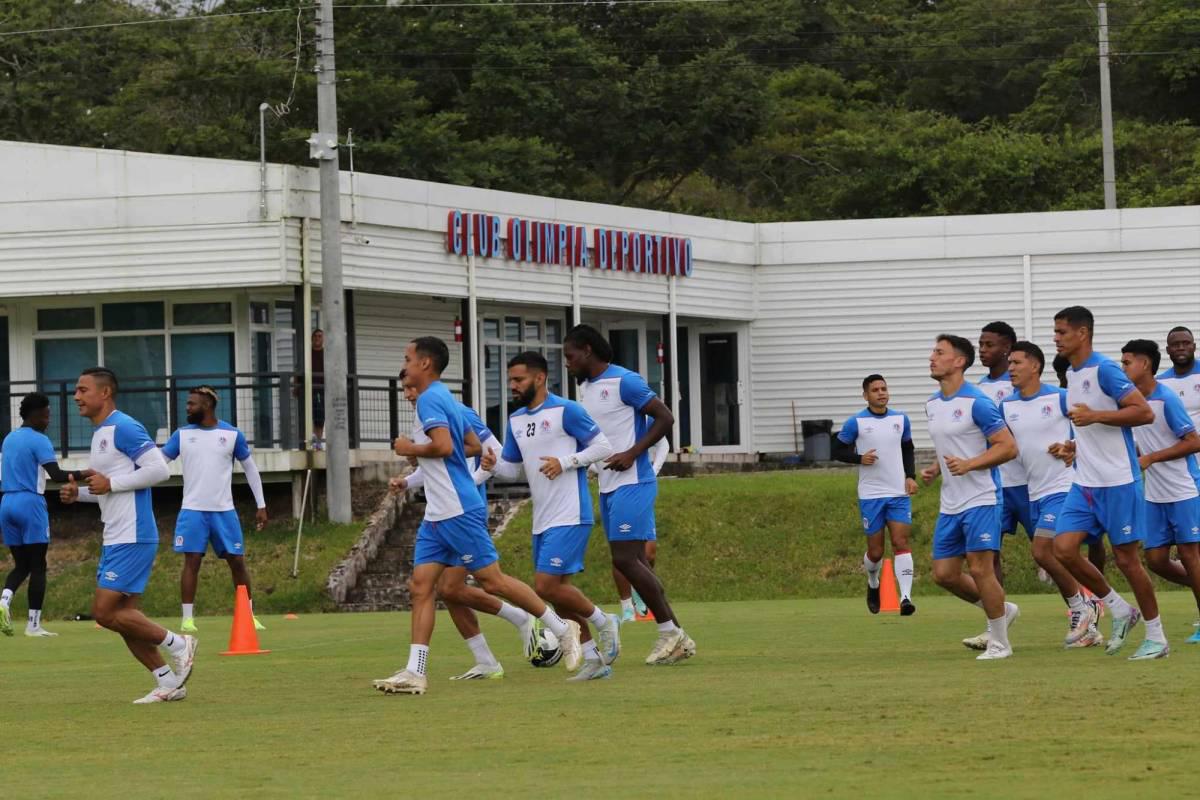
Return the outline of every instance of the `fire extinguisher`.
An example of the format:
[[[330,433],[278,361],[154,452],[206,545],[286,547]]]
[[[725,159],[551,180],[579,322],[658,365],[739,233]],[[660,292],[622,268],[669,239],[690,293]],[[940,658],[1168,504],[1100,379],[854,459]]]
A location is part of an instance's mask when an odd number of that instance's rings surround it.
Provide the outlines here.
[[[462,320],[456,315],[454,322],[454,341],[460,344],[463,340],[463,331]]]
[[[665,360],[664,344],[661,341],[657,343],[656,354],[658,364],[664,364]]]

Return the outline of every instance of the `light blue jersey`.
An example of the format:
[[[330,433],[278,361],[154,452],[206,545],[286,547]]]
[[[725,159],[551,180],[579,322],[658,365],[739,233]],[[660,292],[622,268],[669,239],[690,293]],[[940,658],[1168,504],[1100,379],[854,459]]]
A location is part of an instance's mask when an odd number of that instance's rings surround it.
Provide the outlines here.
[[[978,382],[978,386],[992,401],[998,408],[1006,400],[1014,396],[1016,391],[1011,381],[1010,375],[1007,371],[997,378],[992,378],[990,374],[982,377]],[[1020,459],[1014,459],[999,466],[1002,487],[1007,488],[1027,485],[1027,474],[1025,468]]]
[[[1133,435],[1130,428],[1100,424],[1076,427],[1075,485],[1097,489],[1135,483],[1140,473],[1135,452]],[[1097,353],[1093,353],[1078,369],[1072,367],[1068,371],[1068,409],[1083,403],[1093,410],[1112,411],[1119,409],[1121,401],[1137,390],[1117,363]]]
[[[131,474],[138,469],[135,460],[156,446],[142,424],[119,410],[114,410],[93,432],[89,462],[90,468],[111,478]],[[157,544],[158,532],[153,513],[151,488],[144,488],[131,491],[114,491],[97,497],[104,525],[103,542],[105,546],[140,543]]]
[[[939,391],[926,402],[929,433],[935,447],[939,464],[943,465],[940,508],[942,514],[958,514],[979,506],[994,506],[999,504],[1000,480],[998,469],[976,470],[960,476],[953,475],[944,467],[946,455],[966,459],[982,455],[989,447],[988,438],[1005,428],[1005,424],[996,405],[979,387],[966,383],[954,394],[947,397]]]
[[[612,445],[614,454],[628,450],[645,435],[650,426],[644,409],[657,397],[640,374],[611,363],[600,376],[586,381],[580,386],[580,401]],[[633,468],[623,471],[600,469],[599,474],[600,493],[607,494],[621,487],[642,483],[657,483],[649,451],[638,455]]]
[[[1165,384],[1159,383],[1146,399],[1155,414],[1154,422],[1133,429],[1135,440],[1139,449],[1143,455],[1172,447],[1189,434],[1195,432],[1195,428],[1181,400]],[[1195,456],[1190,454],[1183,458],[1154,463],[1147,468],[1145,476],[1145,500],[1155,503],[1170,503],[1198,497],[1197,482],[1200,478],[1200,473]]]
[[[1181,374],[1172,365],[1158,375],[1157,380],[1159,384],[1164,385],[1182,401],[1195,426],[1200,430],[1200,362],[1194,362],[1190,368]]]
[[[499,441],[495,439],[494,435],[475,410],[466,404],[460,403],[463,413],[463,419],[468,429],[475,433],[480,442],[484,453],[489,449],[500,450]],[[487,483],[479,483],[477,488],[480,495],[486,505],[487,499]],[[471,463],[474,469],[479,469],[481,462],[481,457],[475,457]]]
[[[29,492],[41,495],[45,492],[46,475],[41,465],[55,462],[56,458],[52,442],[45,434],[30,427],[20,427],[7,435],[0,450],[2,454],[2,464],[0,464],[0,486],[6,494],[21,492]]]
[[[855,444],[857,453],[861,455],[874,450],[878,460],[872,465],[861,464],[858,469],[858,496],[861,500],[886,498],[907,497],[901,443],[911,441],[911,427],[909,419],[904,413],[889,409],[882,415],[876,415],[867,408],[846,420],[837,436],[844,444]]]
[[[450,434],[453,448],[451,454],[444,458],[417,458],[425,478],[425,491],[427,502],[425,519],[432,522],[447,520],[473,510],[485,510],[486,506],[473,479],[473,472],[465,455],[464,438],[467,429],[462,404],[457,401],[441,381],[434,381],[416,400],[416,424],[412,438],[416,444],[427,444],[432,441],[428,434],[438,428],[446,428]]]

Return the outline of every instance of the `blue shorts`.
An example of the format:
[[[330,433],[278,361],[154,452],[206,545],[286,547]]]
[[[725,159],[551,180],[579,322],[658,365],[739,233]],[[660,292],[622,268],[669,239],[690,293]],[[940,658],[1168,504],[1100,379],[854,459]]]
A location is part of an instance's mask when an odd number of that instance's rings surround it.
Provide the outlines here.
[[[1030,501],[1030,516],[1034,521],[1034,529],[1026,529],[1030,540],[1034,537],[1034,530],[1048,531],[1052,534],[1056,531],[1057,521],[1067,496],[1066,491],[1045,496],[1035,501]]]
[[[907,496],[898,497],[859,499],[858,503],[865,534],[869,536],[881,532],[889,520],[911,525],[912,520],[911,499]]]
[[[244,552],[243,531],[236,511],[200,511],[183,509],[178,516],[175,528],[174,551],[180,553],[205,553],[210,543],[215,554],[219,557],[230,555],[241,556]]]
[[[1142,541],[1144,537],[1142,517],[1143,507],[1140,485],[1136,482],[1112,487],[1083,487],[1077,484],[1073,484],[1061,509],[1057,522],[1056,535],[1067,533],[1082,532],[1094,537],[1107,534],[1111,545],[1116,546]]]
[[[1000,510],[997,505],[973,507],[957,514],[939,514],[933,536],[933,560],[964,556],[968,552],[1000,550],[1002,539],[999,529]]]
[[[600,505],[603,527],[609,541],[651,541],[656,539],[655,504],[657,493],[657,481],[623,486],[611,492],[600,494]]]
[[[1015,534],[1018,523],[1023,527],[1027,535],[1032,538],[1037,517],[1032,516],[1027,484],[1022,486],[1004,487],[1002,491],[1001,534],[1006,535]]]
[[[591,524],[551,527],[538,534],[532,536],[532,558],[535,568],[535,572],[556,575],[572,575],[584,571],[584,558],[592,528]]]
[[[33,492],[20,491],[5,494],[0,502],[0,525],[5,546],[11,547],[35,544],[45,544],[49,542],[49,521],[46,502],[42,495]]]
[[[157,553],[158,543],[130,543],[132,544],[104,545],[97,571],[97,584],[98,588],[134,595],[143,593],[150,576]]]
[[[1187,544],[1200,542],[1200,496],[1184,500],[1162,503],[1146,501],[1144,511],[1144,548],[1168,547],[1173,544]]]
[[[477,508],[448,519],[437,521],[424,520],[418,530],[414,551],[413,566],[429,563],[437,563],[454,567],[464,567],[469,571],[478,570],[498,561],[499,557],[488,530],[486,508]]]

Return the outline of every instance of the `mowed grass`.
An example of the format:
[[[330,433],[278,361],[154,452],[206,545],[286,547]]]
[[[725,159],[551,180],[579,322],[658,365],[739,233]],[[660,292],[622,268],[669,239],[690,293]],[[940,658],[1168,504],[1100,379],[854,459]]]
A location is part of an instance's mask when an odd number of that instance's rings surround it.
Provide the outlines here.
[[[59,623],[57,640],[0,639],[0,699],[7,744],[2,777],[5,797],[681,797],[993,797],[997,798],[1187,796],[1194,784],[1194,711],[1187,699],[1200,658],[1182,639],[1190,632],[1191,600],[1180,592],[1163,597],[1164,615],[1176,652],[1164,661],[1133,663],[1098,650],[1062,651],[1065,617],[1060,599],[1018,596],[1024,614],[1011,632],[1017,656],[1002,662],[977,662],[957,641],[981,629],[980,611],[941,594],[917,596],[917,617],[869,616],[859,599],[679,604],[679,615],[700,647],[697,658],[673,668],[651,668],[640,664],[656,632],[649,622],[623,628],[625,650],[611,681],[567,685],[563,669],[535,670],[521,663],[514,629],[491,617],[484,629],[509,672],[503,681],[452,683],[446,679],[471,661],[445,615],[440,613],[432,651],[430,692],[422,697],[380,695],[369,684],[405,664],[409,621],[406,614],[306,615],[293,622],[270,616],[261,642],[274,652],[257,657],[221,658],[230,620],[201,618],[201,648],[187,701],[146,707],[129,704],[152,684],[115,635],[83,623]]]

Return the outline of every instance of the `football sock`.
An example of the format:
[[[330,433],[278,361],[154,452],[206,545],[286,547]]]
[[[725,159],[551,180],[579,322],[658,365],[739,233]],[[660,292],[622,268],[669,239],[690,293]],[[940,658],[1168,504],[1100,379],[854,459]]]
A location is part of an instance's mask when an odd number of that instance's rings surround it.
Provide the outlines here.
[[[1065,600],[1068,606],[1072,611],[1083,612],[1087,611],[1087,603],[1083,598],[1082,594],[1078,592]]]
[[[411,644],[410,647],[410,654],[406,670],[411,673],[422,676],[426,675],[429,649],[428,645]]]
[[[501,600],[501,606],[496,615],[518,628],[526,622],[529,615],[527,612]]]
[[[998,619],[989,619],[990,641],[1005,646],[1009,645],[1007,634],[1007,622],[1006,615],[1002,614]]]
[[[164,639],[159,645],[165,648],[173,655],[177,655],[186,651],[186,643],[183,637],[168,630]]]
[[[895,571],[900,590],[901,599],[910,599],[914,575],[914,566],[912,554],[908,551],[896,553],[894,561]]]
[[[13,594],[13,590],[6,588],[0,594],[0,605],[7,609],[10,605]]]
[[[1161,619],[1161,615],[1152,620],[1145,620],[1146,632],[1146,639],[1163,644],[1167,643]]]
[[[668,621],[657,624],[658,633],[674,632],[679,630],[674,621]]]
[[[1114,590],[1110,589],[1110,592],[1102,599],[1113,615],[1119,617],[1125,617],[1130,615],[1133,609],[1131,605]]]
[[[588,620],[593,626],[599,626],[605,624],[607,616],[600,606],[596,605],[591,615],[589,615]]]
[[[627,613],[633,614],[634,606],[632,598],[624,598],[620,600],[621,611],[623,615]]]
[[[565,621],[561,619],[551,607],[547,606],[545,611],[540,617],[541,622],[557,637],[561,638],[567,634],[569,629]]]
[[[600,661],[601,657],[597,646],[595,640],[590,640],[582,644],[582,648],[584,659],[590,661]]]
[[[177,688],[180,684],[178,678],[169,665],[165,665],[152,671],[159,687],[172,689]]]
[[[498,665],[498,662],[487,643],[484,635],[482,633],[466,640],[466,643],[474,656],[476,660],[477,665],[484,667],[494,667]]]
[[[30,609],[28,613],[28,627],[32,629],[40,628],[41,610]]]
[[[182,617],[185,619],[194,618],[194,603],[183,603],[182,606]]]
[[[867,574],[868,584],[869,588],[875,589],[880,587],[880,573],[882,561],[872,561],[868,555],[864,554],[863,559],[863,564]]]

